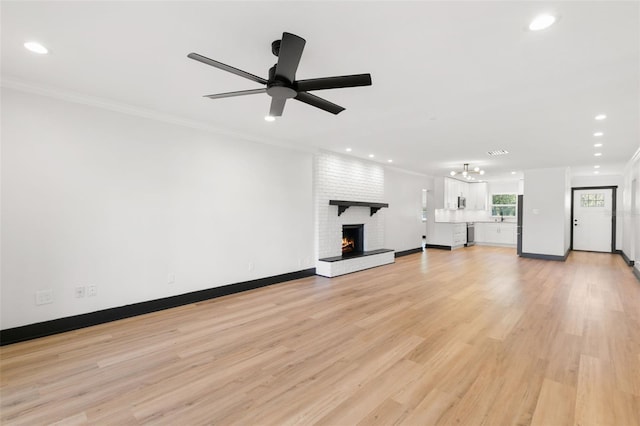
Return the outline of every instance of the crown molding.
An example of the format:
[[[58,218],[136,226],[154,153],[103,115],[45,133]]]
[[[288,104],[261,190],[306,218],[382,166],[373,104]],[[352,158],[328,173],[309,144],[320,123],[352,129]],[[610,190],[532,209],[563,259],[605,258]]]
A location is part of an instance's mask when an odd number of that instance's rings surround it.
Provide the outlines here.
[[[35,84],[17,79],[2,77],[0,83],[1,87],[23,92],[47,97],[87,106],[99,108],[124,114],[153,120],[165,123],[207,132],[219,136],[244,141],[270,145],[310,153],[318,152],[316,147],[310,147],[274,139],[258,137],[254,135],[219,128],[200,121],[188,119],[174,115],[157,111],[151,109],[138,107],[104,98],[87,95],[74,92]]]

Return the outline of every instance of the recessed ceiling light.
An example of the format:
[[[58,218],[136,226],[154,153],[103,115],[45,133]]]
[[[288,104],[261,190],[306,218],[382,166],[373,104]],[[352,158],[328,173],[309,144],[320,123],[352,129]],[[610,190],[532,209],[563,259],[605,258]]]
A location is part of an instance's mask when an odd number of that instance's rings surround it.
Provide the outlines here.
[[[346,152],[350,152],[353,150],[350,148],[346,148]]]
[[[511,174],[514,175],[516,174],[516,171],[512,171]]]
[[[604,114],[599,114],[599,115],[594,116],[595,120],[603,120],[607,118],[608,117]]]
[[[392,163],[393,161],[394,160],[390,159],[388,161],[387,159],[388,163]]]
[[[475,167],[473,170],[476,172],[479,172],[480,170],[480,168],[479,167]]]
[[[480,175],[484,175],[485,173],[485,171],[484,170],[480,170],[479,173]]]
[[[499,150],[487,151],[488,155],[493,156],[501,155],[505,155],[509,153],[507,150],[501,149],[497,149]]]
[[[594,153],[594,156],[600,156],[603,154],[601,153],[597,152],[599,153]]]
[[[602,132],[597,132],[593,133],[594,138],[595,137],[599,137],[603,136],[604,133]]]
[[[600,168],[600,165],[594,165],[595,170],[596,169]]]
[[[39,54],[46,54],[48,53],[48,49],[46,47],[39,43],[34,41],[29,41],[31,42],[26,42],[24,43],[24,47],[30,51]]]
[[[593,172],[595,173],[593,174],[599,174],[599,171],[597,170]]]
[[[369,158],[374,158],[375,157],[374,154],[369,154],[369,156],[368,154]]]
[[[598,143],[594,144],[594,147],[601,147],[604,145],[601,143]]]
[[[553,25],[556,20],[555,16],[547,14],[542,14],[533,19],[529,25],[529,30],[534,31],[538,31],[543,30]]]
[[[264,117],[265,121],[270,122],[271,122],[275,121],[275,117],[273,116],[268,115]]]
[[[456,174],[456,172],[455,171],[451,171],[450,174],[451,176],[455,176]]]

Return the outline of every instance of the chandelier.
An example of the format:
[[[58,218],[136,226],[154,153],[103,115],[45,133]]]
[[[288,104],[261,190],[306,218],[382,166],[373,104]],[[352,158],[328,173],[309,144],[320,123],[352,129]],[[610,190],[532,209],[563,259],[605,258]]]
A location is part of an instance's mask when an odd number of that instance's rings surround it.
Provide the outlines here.
[[[474,179],[476,178],[471,175],[477,174],[478,175],[484,175],[485,171],[480,169],[479,167],[474,167],[473,169],[469,169],[469,164],[464,162],[463,166],[463,170],[461,171],[451,171],[449,176],[453,176],[460,175],[467,180],[476,180]]]

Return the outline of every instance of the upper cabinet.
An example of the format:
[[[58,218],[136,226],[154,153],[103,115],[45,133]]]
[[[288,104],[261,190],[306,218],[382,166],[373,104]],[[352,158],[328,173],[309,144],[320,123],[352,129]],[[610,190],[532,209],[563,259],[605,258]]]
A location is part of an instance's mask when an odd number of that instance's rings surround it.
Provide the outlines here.
[[[480,183],[469,183],[469,194],[467,200],[467,209],[472,210],[487,210],[488,195],[487,184],[485,181]]]
[[[487,210],[488,196],[487,183],[469,183],[447,177],[435,178],[435,193],[434,191],[435,203],[434,208],[439,209],[446,209],[453,210],[458,209],[458,197],[462,197],[466,198],[466,210]]]
[[[458,209],[458,197],[468,197],[468,185],[466,182],[462,182],[458,180],[444,177],[444,209]]]
[[[434,197],[435,203],[434,208],[439,209],[456,210],[458,207],[458,197],[464,197],[468,200],[466,210],[487,210],[488,202],[487,182],[469,183],[446,177],[435,178]]]

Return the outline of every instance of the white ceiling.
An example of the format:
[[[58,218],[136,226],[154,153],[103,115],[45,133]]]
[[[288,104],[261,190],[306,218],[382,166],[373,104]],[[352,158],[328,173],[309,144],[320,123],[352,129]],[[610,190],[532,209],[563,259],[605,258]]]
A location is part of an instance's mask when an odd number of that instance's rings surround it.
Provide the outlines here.
[[[155,2],[151,1],[65,2],[2,2],[2,78],[5,85],[20,84],[82,94],[195,121],[252,138],[343,152],[349,146],[354,156],[365,158],[372,152],[381,163],[392,157],[395,167],[428,174],[443,174],[465,162],[487,169],[487,179],[509,176],[512,170],[568,166],[578,173],[593,173],[593,164],[602,164],[601,174],[617,173],[640,145],[640,3],[636,2],[344,2]],[[308,40],[296,78],[300,79],[371,72],[373,86],[322,91],[314,93],[347,108],[336,116],[290,99],[282,118],[271,124],[264,121],[271,99],[265,94],[215,100],[204,99],[201,95],[262,87],[255,83],[186,58],[193,51],[266,78],[268,68],[276,62],[269,45],[286,30]],[[561,17],[553,27],[537,33],[526,30],[531,18],[542,12],[551,12]],[[50,55],[38,56],[22,48],[27,40],[38,40],[50,49]],[[602,157],[595,158],[593,131],[604,131]],[[489,158],[487,150],[507,149],[510,155]],[[593,120],[599,112],[609,116],[603,123]]]

